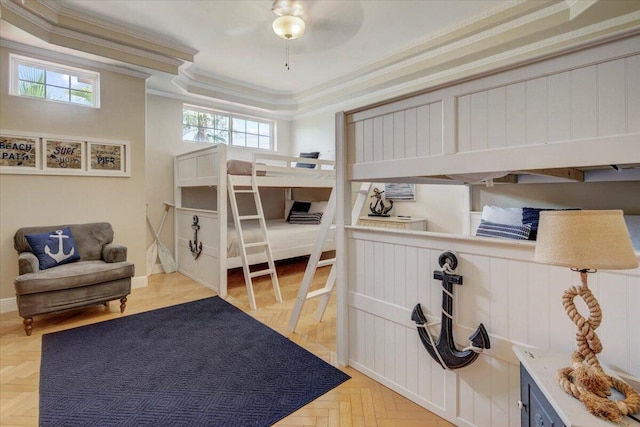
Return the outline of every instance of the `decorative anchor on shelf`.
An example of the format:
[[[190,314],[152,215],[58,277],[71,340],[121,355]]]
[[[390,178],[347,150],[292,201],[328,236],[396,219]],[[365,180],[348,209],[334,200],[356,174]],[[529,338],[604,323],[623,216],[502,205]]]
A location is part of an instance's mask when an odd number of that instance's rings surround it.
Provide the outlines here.
[[[199,219],[197,215],[193,215],[193,222],[191,227],[194,231],[194,241],[189,240],[189,247],[191,252],[195,260],[199,257],[202,251],[202,242],[198,242],[198,231],[200,227],[198,223]]]
[[[465,367],[476,360],[480,352],[490,348],[490,341],[488,333],[482,323],[470,337],[471,344],[462,350],[458,349],[453,338],[453,284],[463,285],[463,276],[453,274],[458,262],[457,258],[454,253],[447,251],[441,254],[439,258],[439,264],[443,269],[442,271],[434,270],[434,278],[442,281],[443,292],[442,297],[442,307],[441,328],[439,336],[436,342],[428,330],[427,319],[418,303],[414,308],[411,318],[417,325],[417,329],[422,343],[431,356],[445,369],[451,370]],[[439,324],[434,322],[431,326]]]
[[[375,202],[370,203],[370,212],[369,216],[376,216],[387,217],[391,216],[387,213],[393,208],[393,200],[388,200],[389,204],[390,205],[386,206],[385,205],[382,193],[385,191],[380,191],[377,187],[373,189],[374,194],[369,197],[372,198],[376,198]]]

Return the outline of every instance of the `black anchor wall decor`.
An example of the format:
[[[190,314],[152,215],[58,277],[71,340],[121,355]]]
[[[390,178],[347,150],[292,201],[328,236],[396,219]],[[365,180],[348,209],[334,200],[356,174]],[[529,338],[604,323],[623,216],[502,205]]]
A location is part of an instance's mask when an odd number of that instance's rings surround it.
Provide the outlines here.
[[[189,247],[191,252],[195,260],[199,257],[202,251],[202,242],[198,242],[198,231],[200,227],[198,223],[199,219],[197,215],[193,215],[193,222],[191,227],[194,231],[194,241],[189,240]]]
[[[443,267],[443,271],[434,270],[434,278],[442,281],[442,312],[440,333],[436,341],[427,329],[427,319],[418,303],[414,308],[410,319],[416,323],[419,336],[424,346],[431,356],[445,369],[451,370],[462,368],[474,362],[482,351],[490,348],[490,341],[489,336],[482,322],[474,333],[469,337],[471,344],[462,350],[458,349],[453,338],[453,284],[462,285],[464,277],[452,273],[457,267],[458,262],[457,258],[453,252],[447,251],[441,254],[439,258],[439,265]]]

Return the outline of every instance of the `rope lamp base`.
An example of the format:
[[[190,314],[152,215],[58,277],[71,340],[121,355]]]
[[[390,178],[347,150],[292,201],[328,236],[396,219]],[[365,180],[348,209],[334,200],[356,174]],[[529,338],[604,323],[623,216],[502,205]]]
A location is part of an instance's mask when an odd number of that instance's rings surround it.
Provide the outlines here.
[[[556,377],[563,390],[581,401],[589,412],[597,416],[615,422],[621,423],[626,415],[633,414],[640,411],[640,395],[626,383],[605,373],[602,368],[596,356],[602,351],[602,345],[595,331],[601,323],[602,315],[599,304],[587,286],[587,270],[580,270],[582,287],[573,287],[565,291],[563,298],[563,305],[567,314],[577,327],[576,339],[578,347],[571,357],[572,366],[558,370]],[[589,318],[585,319],[577,310],[574,301],[575,296],[580,296],[589,308]],[[616,401],[608,399],[611,394],[611,387],[624,394],[625,399]]]

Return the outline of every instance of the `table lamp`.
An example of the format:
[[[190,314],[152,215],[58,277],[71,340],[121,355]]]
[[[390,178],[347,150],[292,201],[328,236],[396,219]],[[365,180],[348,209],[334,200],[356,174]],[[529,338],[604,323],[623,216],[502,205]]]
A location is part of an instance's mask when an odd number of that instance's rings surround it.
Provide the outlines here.
[[[556,376],[559,383],[565,392],[581,400],[589,412],[595,415],[618,423],[627,415],[640,411],[640,396],[626,383],[605,373],[600,365],[596,355],[602,351],[602,345],[595,331],[602,321],[602,315],[599,304],[588,287],[587,274],[602,269],[606,270],[629,269],[636,268],[638,264],[621,210],[566,210],[564,211],[541,211],[534,261],[542,263],[568,267],[580,273],[582,285],[569,288],[564,293],[562,301],[567,315],[576,325],[578,329],[576,334],[577,348],[571,356],[571,366],[559,370]],[[576,308],[574,301],[575,296],[581,296],[589,310],[589,317],[585,319]],[[625,395],[625,399],[616,401],[609,399],[612,387]]]

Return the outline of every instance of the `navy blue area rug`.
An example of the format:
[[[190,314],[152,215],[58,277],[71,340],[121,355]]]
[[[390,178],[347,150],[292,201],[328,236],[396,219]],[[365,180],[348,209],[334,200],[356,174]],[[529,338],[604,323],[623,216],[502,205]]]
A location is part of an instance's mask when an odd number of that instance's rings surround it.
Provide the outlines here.
[[[60,332],[43,335],[40,383],[40,426],[269,426],[350,378],[344,373],[218,297],[213,297]]]

